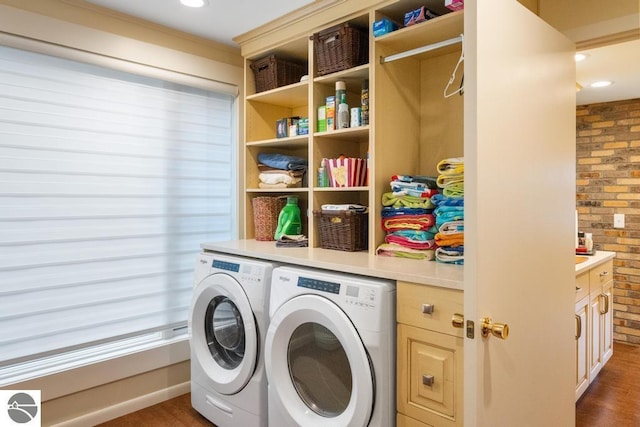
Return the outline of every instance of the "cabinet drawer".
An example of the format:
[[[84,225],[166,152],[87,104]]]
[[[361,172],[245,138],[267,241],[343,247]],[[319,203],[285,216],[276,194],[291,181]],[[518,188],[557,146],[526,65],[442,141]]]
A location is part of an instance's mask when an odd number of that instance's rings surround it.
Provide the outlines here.
[[[400,324],[398,328],[397,404],[398,412],[431,425],[444,426],[455,426],[462,425],[463,348],[463,339],[448,335]]]
[[[463,291],[435,287],[399,281],[397,285],[397,322],[461,337],[464,337],[464,328],[456,328],[452,326],[452,318],[454,313],[463,314]]]
[[[577,302],[589,294],[590,290],[590,285],[589,281],[590,277],[588,271],[583,273],[576,277],[576,297],[575,301]]]
[[[613,280],[613,261],[608,261],[596,266],[589,270],[590,292],[601,292],[602,286],[612,280]]]
[[[430,424],[427,424],[423,422],[414,419],[402,414],[398,413],[397,416],[397,427],[434,427]]]

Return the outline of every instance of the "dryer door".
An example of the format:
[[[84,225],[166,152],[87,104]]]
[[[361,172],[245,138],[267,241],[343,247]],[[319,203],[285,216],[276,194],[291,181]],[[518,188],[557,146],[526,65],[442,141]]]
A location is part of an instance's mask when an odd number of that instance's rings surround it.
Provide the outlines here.
[[[374,399],[374,378],[368,355],[356,329],[345,313],[332,301],[317,295],[302,295],[293,298],[281,306],[273,315],[266,335],[265,354],[265,367],[270,387],[274,388],[283,408],[287,410],[292,420],[303,426],[366,426],[371,416]]]
[[[191,340],[193,363],[198,363],[209,377],[208,381],[214,384],[215,390],[223,394],[234,394],[241,390],[253,375],[256,364],[259,344],[256,324],[250,303],[241,285],[232,277],[226,274],[218,273],[207,277],[197,285],[194,292],[190,314]]]

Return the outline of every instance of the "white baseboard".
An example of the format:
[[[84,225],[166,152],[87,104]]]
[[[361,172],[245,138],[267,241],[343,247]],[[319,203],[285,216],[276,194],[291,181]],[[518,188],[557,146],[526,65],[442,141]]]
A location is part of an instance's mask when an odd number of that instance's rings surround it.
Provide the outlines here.
[[[156,404],[190,392],[190,382],[188,381],[164,389],[104,408],[94,412],[86,414],[76,418],[52,425],[52,427],[85,427],[90,425],[94,425],[106,422],[119,417],[145,408]]]

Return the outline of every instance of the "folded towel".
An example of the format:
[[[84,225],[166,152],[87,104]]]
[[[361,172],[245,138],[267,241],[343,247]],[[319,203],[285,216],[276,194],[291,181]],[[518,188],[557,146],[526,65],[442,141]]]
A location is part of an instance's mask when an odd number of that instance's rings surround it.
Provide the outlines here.
[[[408,195],[418,197],[430,198],[434,195],[439,193],[439,190],[430,188],[424,184],[420,183],[407,183],[399,181],[392,181],[390,185],[392,192],[396,195]]]
[[[408,183],[419,183],[423,184],[427,186],[427,188],[433,189],[437,189],[436,178],[431,176],[409,175],[395,175],[391,177],[392,181],[398,181]]]
[[[435,243],[440,247],[445,247],[450,248],[464,245],[464,233],[448,234],[437,233],[435,236]]]
[[[300,183],[302,179],[299,177],[293,177],[288,174],[284,173],[259,173],[259,179],[261,183],[268,184],[278,184],[282,183],[287,184],[295,184]]]
[[[440,175],[460,175],[464,174],[464,159],[462,156],[457,158],[447,158],[440,161],[437,165],[437,170]]]
[[[454,198],[445,196],[444,194],[437,194],[433,196],[432,195],[431,200],[437,207],[442,206],[464,206],[464,198],[460,198],[456,197]]]
[[[443,189],[448,188],[453,185],[456,184],[464,183],[464,175],[439,175],[437,179],[437,183],[438,187]]]
[[[278,169],[287,170],[306,170],[308,164],[307,160],[299,157],[273,153],[258,153],[258,162],[267,166]]]
[[[454,248],[439,248],[435,250],[435,258],[437,262],[460,265],[464,265],[464,248],[462,246]]]
[[[282,235],[279,240],[276,241],[276,247],[308,247],[308,238],[303,235]]]
[[[402,215],[410,215],[431,214],[433,211],[433,209],[417,208],[410,208],[406,207],[402,208],[387,207],[383,207],[381,211],[381,217],[390,217]]]
[[[422,250],[409,248],[399,245],[391,243],[382,243],[376,250],[376,254],[382,256],[406,258],[421,260],[433,260],[435,257],[435,250],[429,249]]]
[[[418,197],[409,195],[396,195],[391,192],[382,194],[382,206],[389,206],[397,208],[409,207],[410,208],[421,208],[430,209],[436,207],[429,198]]]
[[[266,189],[277,189],[294,188],[298,188],[302,187],[300,182],[293,184],[277,183],[279,184],[268,184],[260,182],[259,185],[258,183],[259,188]]]
[[[415,241],[422,241],[433,240],[437,231],[436,232],[421,230],[410,230],[402,229],[400,230],[396,230],[389,233],[389,235],[392,235],[405,237]]]
[[[464,182],[460,182],[452,184],[451,184],[442,189],[442,194],[450,198],[460,198],[464,197]]]
[[[423,215],[403,215],[396,217],[382,218],[382,227],[384,231],[393,231],[401,229],[420,230],[429,230],[436,220],[432,214],[425,214]]]
[[[367,212],[369,207],[366,206],[354,204],[325,204],[321,206],[322,211],[346,211]]]
[[[416,249],[436,249],[436,244],[433,239],[427,240],[414,240],[408,237],[398,235],[390,234],[385,235],[385,242],[397,244],[407,248]]]
[[[443,235],[456,234],[464,232],[464,220],[458,220],[456,221],[448,221],[441,224],[438,228],[438,232]]]

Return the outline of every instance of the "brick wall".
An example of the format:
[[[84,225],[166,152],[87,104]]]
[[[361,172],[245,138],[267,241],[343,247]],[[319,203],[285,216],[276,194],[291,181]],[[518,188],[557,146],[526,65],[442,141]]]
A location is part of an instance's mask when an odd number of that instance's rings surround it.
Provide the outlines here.
[[[587,105],[577,107],[577,202],[579,230],[593,233],[594,247],[600,250],[614,251],[618,254],[614,260],[614,340],[640,344],[640,99],[630,100]],[[625,229],[613,229],[613,213],[625,214]]]

